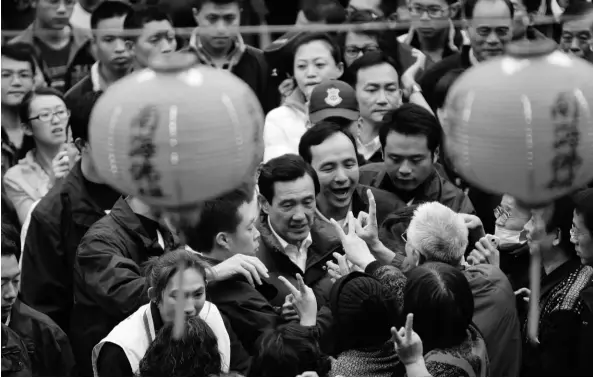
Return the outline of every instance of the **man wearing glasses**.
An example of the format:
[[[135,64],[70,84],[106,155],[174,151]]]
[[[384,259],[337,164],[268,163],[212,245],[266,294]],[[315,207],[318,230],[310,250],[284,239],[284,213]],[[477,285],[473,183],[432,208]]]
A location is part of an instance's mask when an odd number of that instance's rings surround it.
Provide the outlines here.
[[[405,43],[423,52],[429,58],[427,62],[428,66],[440,61],[445,58],[459,52],[462,46],[469,43],[468,39],[460,29],[455,27],[452,21],[458,13],[460,6],[455,0],[411,0],[409,4],[409,12],[411,19],[411,27],[408,33],[398,38],[400,42]]]
[[[459,52],[445,58],[428,69],[420,79],[419,84],[421,86],[426,99],[433,109],[435,108],[434,90],[438,81],[450,71],[457,69],[466,69],[483,61],[502,55],[506,45],[513,39],[513,30],[514,8],[511,0],[468,0],[464,6],[464,14],[468,25],[467,30],[470,42],[470,46],[462,46]],[[426,12],[421,16],[426,18]]]

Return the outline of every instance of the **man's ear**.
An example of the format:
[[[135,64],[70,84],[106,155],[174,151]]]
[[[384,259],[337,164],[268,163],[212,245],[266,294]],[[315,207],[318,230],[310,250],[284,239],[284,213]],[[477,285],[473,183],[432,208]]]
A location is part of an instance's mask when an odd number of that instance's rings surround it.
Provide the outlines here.
[[[337,65],[338,70],[339,74],[338,78],[336,78],[336,80],[342,76],[344,72],[344,64],[343,62],[339,62]]]
[[[148,290],[148,296],[151,301],[156,303],[157,301],[158,303],[158,298],[157,298],[155,289],[152,287],[151,286]]]
[[[556,234],[552,242],[553,247],[554,246],[558,246],[561,243],[564,236],[559,228],[558,227],[555,231]]]
[[[440,147],[437,147],[434,152],[433,155],[433,163],[437,163],[440,155]]]
[[[412,255],[413,259],[412,264],[415,268],[416,267],[420,265],[421,258],[421,254],[415,249],[412,250]]]
[[[87,142],[80,138],[76,138],[76,139],[74,142],[75,145],[81,154],[86,147],[87,145]]]
[[[224,232],[219,232],[215,237],[215,238],[214,242],[219,246],[227,250],[231,250],[229,243],[230,241],[228,235]]]
[[[197,8],[193,7],[192,10],[192,14],[194,19],[197,25],[198,24],[199,26],[198,18],[199,12]]]
[[[260,194],[258,194],[258,199],[260,206],[260,207],[264,212],[264,213],[269,215],[270,204],[264,196]]]

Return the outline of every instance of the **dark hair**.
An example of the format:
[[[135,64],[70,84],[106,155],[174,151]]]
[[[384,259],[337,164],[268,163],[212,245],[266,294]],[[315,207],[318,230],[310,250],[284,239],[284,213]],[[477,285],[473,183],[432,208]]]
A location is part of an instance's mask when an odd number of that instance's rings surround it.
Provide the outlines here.
[[[386,18],[390,16],[392,14],[397,11],[399,5],[399,1],[397,0],[381,0],[379,7],[379,8],[383,13]]]
[[[306,163],[311,164],[312,158],[311,147],[320,145],[328,138],[337,133],[342,133],[351,141],[355,152],[355,156],[358,156],[355,138],[346,130],[341,126],[333,122],[325,121],[321,121],[310,128],[304,133],[300,140],[298,148],[299,154],[305,161]]]
[[[172,21],[168,14],[161,10],[157,7],[151,6],[153,7],[144,7],[139,9],[135,9],[128,13],[124,21],[124,29],[126,30],[143,29],[146,24],[155,21],[168,21],[172,25],[173,25]],[[135,40],[137,39],[137,35],[134,35],[131,39]]]
[[[412,269],[407,275],[408,279],[404,291],[404,311],[401,315],[405,316],[410,313],[414,313],[414,329],[420,337],[424,345],[424,354],[434,349],[444,349],[460,345],[467,336],[467,330],[471,323],[474,311],[474,299],[469,283],[461,270],[445,263],[429,262]]]
[[[96,9],[92,12],[90,21],[91,25],[93,32],[101,21],[113,18],[126,16],[132,11],[132,7],[122,1],[116,0],[108,0],[100,3]]]
[[[34,88],[24,96],[22,101],[19,107],[19,116],[22,123],[28,123],[30,116],[30,108],[31,104],[36,97],[43,96],[53,96],[57,97],[63,101],[66,106],[66,102],[64,96],[61,92],[53,88],[49,87],[42,87],[38,88]]]
[[[328,357],[323,354],[316,339],[308,328],[295,324],[286,324],[273,329],[269,329],[263,332],[256,342],[256,352],[251,365],[249,376],[273,377],[278,376],[297,376],[306,371],[316,371],[320,377],[327,376],[331,368],[331,363]]]
[[[260,193],[270,204],[273,202],[274,194],[274,187],[276,182],[287,182],[294,181],[308,174],[313,179],[315,190],[315,196],[320,192],[320,186],[316,172],[310,165],[306,163],[302,157],[294,154],[286,154],[270,160],[262,166],[258,180],[258,185]]]
[[[296,56],[296,53],[300,47],[306,44],[316,41],[321,41],[325,42],[329,45],[331,54],[336,64],[336,65],[343,62],[343,59],[340,47],[336,41],[334,37],[329,34],[325,33],[303,33],[295,39],[293,46],[292,55],[293,59],[293,63]]]
[[[560,244],[557,246],[570,255],[575,255],[576,253],[574,244],[571,243],[570,238],[570,230],[572,229],[573,221],[573,215],[575,208],[575,204],[571,195],[567,195],[554,201],[552,213],[549,219],[547,219],[545,229],[547,233],[551,233],[557,230],[560,232]]]
[[[579,192],[574,196],[574,200],[576,213],[582,216],[584,221],[585,226],[591,235],[593,235],[593,188],[589,188]]]
[[[76,97],[69,100],[67,105],[71,112],[70,121],[70,126],[73,140],[80,139],[85,142],[89,142],[89,127],[92,110],[103,92],[101,91],[96,92],[92,91]]]
[[[235,232],[242,220],[238,212],[239,207],[245,203],[249,203],[253,198],[254,191],[252,187],[250,191],[246,184],[239,187],[216,198],[204,202],[202,206],[199,220],[196,226],[191,228],[186,234],[187,244],[193,249],[202,253],[208,253],[214,248],[216,235],[220,232]]]
[[[145,266],[146,288],[152,288],[156,291],[155,294],[157,305],[160,301],[163,293],[170,280],[176,273],[179,267],[183,266],[187,269],[195,269],[206,279],[206,269],[209,269],[209,265],[201,258],[199,254],[182,249],[178,249],[167,253],[157,257],[153,257],[147,262]]]
[[[467,20],[471,20],[473,18],[474,10],[477,5],[480,1],[492,1],[490,2],[498,1],[502,1],[505,3],[509,10],[510,14],[510,19],[514,19],[514,12],[515,14],[513,3],[509,0],[466,0],[464,4],[464,15]]]
[[[433,105],[435,110],[441,108],[445,105],[446,97],[449,91],[453,84],[461,75],[466,69],[459,68],[458,69],[454,69],[448,72],[442,77],[437,81],[432,97],[433,101]]]
[[[9,43],[2,46],[1,51],[1,55],[13,60],[21,62],[25,62],[29,63],[32,73],[34,79],[36,73],[37,67],[36,58],[30,45],[23,43]]]
[[[388,64],[394,68],[398,74],[398,83],[401,79],[401,74],[403,74],[400,63],[384,53],[380,51],[373,51],[365,54],[353,62],[347,69],[347,82],[354,88],[356,88],[359,70],[384,64]]]
[[[377,278],[361,272],[352,272],[346,276],[342,277],[335,282],[330,291],[330,306],[333,317],[336,354],[351,350],[358,350],[370,348],[381,348],[390,338],[390,330],[397,318],[397,300],[385,296],[385,287]]]
[[[405,135],[421,135],[426,137],[428,149],[434,154],[441,141],[441,127],[437,120],[429,111],[418,105],[410,103],[406,103],[396,109],[385,114],[379,132],[379,137],[382,148],[384,151],[388,134],[393,132]]]
[[[563,24],[566,22],[572,21],[592,13],[593,11],[593,3],[588,2],[583,0],[577,0],[575,1],[570,1],[567,7],[560,17],[560,23]]]
[[[192,8],[194,8],[198,11],[202,8],[204,4],[208,3],[212,3],[216,5],[226,5],[234,3],[238,4],[241,9],[243,1],[244,0],[193,0],[192,4]]]
[[[21,252],[21,247],[20,236],[18,232],[15,227],[8,223],[2,221],[1,228],[1,256],[10,256],[14,255],[18,260],[20,256]]]
[[[301,3],[301,8],[307,20],[313,22],[324,22],[328,24],[342,24],[346,19],[346,11],[342,5],[335,0],[303,0]]]
[[[216,335],[207,323],[197,315],[185,319],[184,333],[181,339],[174,339],[173,334],[174,324],[166,324],[157,334],[155,340],[151,343],[139,364],[139,374],[143,377],[195,377],[220,376],[222,368],[222,359],[218,347],[218,341]]]

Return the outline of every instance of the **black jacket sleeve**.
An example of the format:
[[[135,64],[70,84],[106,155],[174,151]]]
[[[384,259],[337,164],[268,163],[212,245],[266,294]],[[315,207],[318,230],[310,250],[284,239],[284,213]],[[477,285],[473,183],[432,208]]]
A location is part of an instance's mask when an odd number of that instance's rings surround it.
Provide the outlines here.
[[[84,285],[84,293],[107,313],[116,318],[123,319],[130,315],[140,306],[148,302],[148,298],[145,291],[145,278],[136,262],[122,255],[126,246],[118,244],[115,238],[108,239],[103,235],[95,235],[90,232],[86,234],[78,248],[75,263],[75,273]]]
[[[72,272],[66,268],[66,258],[60,235],[59,229],[44,220],[42,215],[33,210],[26,236],[22,258],[20,295],[23,301],[33,308],[50,317],[61,329],[69,330],[69,317],[72,304],[72,289],[71,282]]]
[[[576,340],[579,340],[580,325],[580,320],[579,315],[572,311],[560,310],[551,314],[545,322],[542,322],[539,349],[541,372],[549,376],[576,376],[578,363],[577,343]]]
[[[115,344],[108,342],[106,342],[101,349],[97,359],[97,368],[98,376],[103,377],[133,377],[134,375],[129,361],[121,347]]]

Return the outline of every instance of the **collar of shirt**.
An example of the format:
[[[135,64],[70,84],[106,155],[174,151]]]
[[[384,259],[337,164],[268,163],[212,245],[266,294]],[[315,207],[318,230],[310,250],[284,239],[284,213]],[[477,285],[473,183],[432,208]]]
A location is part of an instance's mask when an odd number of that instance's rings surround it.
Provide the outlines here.
[[[360,136],[356,138],[358,152],[363,155],[366,160],[370,159],[375,153],[381,149],[381,146],[379,136],[377,136],[372,140],[365,144],[360,140]]]
[[[307,253],[309,248],[312,243],[311,233],[309,233],[306,239],[298,246],[290,244],[278,235],[275,231],[272,225],[269,216],[268,218],[268,224],[272,233],[276,238],[279,242],[284,252],[290,259],[294,263],[304,272],[306,267]],[[296,248],[290,248],[290,246],[294,247]]]
[[[235,65],[237,65],[241,59],[246,49],[246,46],[241,36],[237,35],[230,50],[224,60],[222,64],[215,61],[209,53],[203,46],[199,36],[193,35],[192,37],[193,41],[190,41],[190,45],[194,46],[199,60],[202,64],[206,64],[216,68],[227,70],[231,71]]]
[[[320,220],[321,220],[331,225],[331,221],[323,214],[321,212],[318,207],[315,209],[316,215]],[[346,230],[346,228],[348,224],[347,219],[347,215],[344,219],[336,220],[337,223],[341,226],[343,230]],[[352,211],[352,200],[349,206],[348,212]]]
[[[10,326],[9,325],[11,318],[11,313],[9,313],[7,319],[5,323],[6,326]]]

